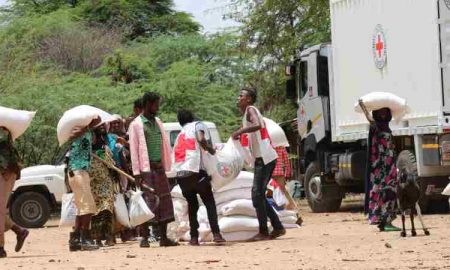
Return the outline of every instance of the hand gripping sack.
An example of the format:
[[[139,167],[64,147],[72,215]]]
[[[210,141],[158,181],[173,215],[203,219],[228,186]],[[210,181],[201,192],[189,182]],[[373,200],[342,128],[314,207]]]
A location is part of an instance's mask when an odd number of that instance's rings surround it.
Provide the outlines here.
[[[75,226],[75,221],[77,213],[77,208],[74,202],[74,197],[73,193],[65,193],[67,194],[63,194],[62,199],[61,212],[61,216],[59,226],[62,227],[71,227]]]
[[[129,215],[125,200],[124,194],[119,193],[115,195],[114,207],[114,211],[117,221],[122,225],[128,228],[131,228]]]
[[[101,117],[102,122],[107,122],[115,119],[108,113],[100,109],[90,106],[86,105],[82,105],[73,108],[65,112],[61,119],[59,121],[57,127],[57,135],[60,145],[62,145],[70,139],[72,132],[75,127],[85,127],[89,125],[93,121],[91,120]]]
[[[30,125],[34,116],[35,116],[35,112],[32,112],[12,109],[0,106],[0,127],[6,127],[11,133],[13,141],[14,140],[21,136],[28,128]]]
[[[130,220],[130,224],[133,228],[134,227],[138,226],[154,218],[155,216],[151,211],[144,200],[142,196],[143,192],[139,190],[137,191],[131,191],[130,206],[129,212]]]
[[[216,151],[216,155],[211,155],[207,153],[202,156],[204,164],[209,175],[211,175],[212,179],[211,183],[214,190],[217,190],[224,186],[228,184],[232,181],[238,176],[244,165],[244,161],[241,155],[237,149],[237,145],[240,142],[230,139],[221,150]]]

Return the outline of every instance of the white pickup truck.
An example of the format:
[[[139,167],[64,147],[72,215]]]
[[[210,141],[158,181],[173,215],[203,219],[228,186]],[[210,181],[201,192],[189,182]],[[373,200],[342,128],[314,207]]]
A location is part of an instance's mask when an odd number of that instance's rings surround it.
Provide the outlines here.
[[[9,203],[11,218],[18,224],[28,228],[38,228],[43,226],[48,220],[52,212],[56,212],[60,208],[62,195],[67,192],[65,181],[66,174],[65,167],[61,159],[56,165],[41,165],[26,168],[22,170],[20,179],[16,181]],[[171,146],[173,147],[176,139],[182,127],[177,123],[165,123],[164,128],[170,140]],[[214,144],[221,143],[220,136],[215,124],[210,122],[204,122],[210,131],[212,143]],[[175,174],[174,172],[167,172],[169,179],[173,181]]]

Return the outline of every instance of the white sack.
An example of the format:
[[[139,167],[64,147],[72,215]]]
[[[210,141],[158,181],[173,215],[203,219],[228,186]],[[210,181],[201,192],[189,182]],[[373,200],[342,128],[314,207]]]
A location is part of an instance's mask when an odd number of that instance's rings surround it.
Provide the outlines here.
[[[130,191],[131,195],[130,202],[130,207],[129,211],[130,221],[131,226],[134,227],[138,226],[154,218],[155,216],[148,207],[142,196],[142,191]]]
[[[242,231],[234,232],[222,233],[223,238],[227,241],[230,242],[241,242],[250,240],[258,234],[258,230],[253,230],[255,231]]]
[[[450,183],[449,183],[441,194],[443,195],[450,196]]]
[[[296,224],[296,223],[298,219],[296,216],[288,216],[284,217],[280,217],[280,221],[284,224]]]
[[[297,212],[289,210],[279,210],[281,211],[277,211],[278,216],[281,217],[287,217],[292,216],[297,217]]]
[[[289,147],[289,143],[287,139],[286,135],[284,131],[277,123],[270,119],[263,117],[264,121],[270,137],[272,146],[274,147],[278,147],[282,146],[285,147]]]
[[[130,220],[128,211],[127,206],[125,200],[124,194],[119,193],[115,195],[114,208],[115,217],[120,224],[128,228],[131,228]]]
[[[253,184],[254,173],[246,171],[241,171],[235,180],[234,180],[228,184],[217,190],[214,192],[218,193],[230,190],[247,188],[251,188]]]
[[[12,139],[15,140],[23,134],[27,130],[30,125],[32,120],[36,113],[27,111],[19,110],[12,109],[0,106],[0,127],[4,127],[8,129],[12,136]]]
[[[61,119],[59,121],[57,127],[57,132],[58,140],[61,145],[65,143],[71,138],[72,132],[75,127],[85,127],[89,125],[93,120],[100,116],[103,123],[104,122],[108,122],[114,120],[112,115],[100,109],[87,105],[82,105],[73,108],[65,112]]]
[[[171,194],[172,198],[176,198],[185,200],[184,196],[182,195],[182,191],[179,185],[177,185],[172,189]]]
[[[402,119],[408,111],[408,108],[406,100],[395,95],[391,93],[383,92],[373,92],[361,97],[363,102],[367,108],[369,112],[387,107],[391,110],[393,118],[398,121]],[[355,111],[361,113],[363,112],[358,102],[355,105]]]
[[[259,230],[259,223],[257,218],[253,218],[244,216],[233,216],[229,217],[222,217],[219,221],[219,225],[221,232],[227,233],[228,232],[248,231],[252,231]]]
[[[297,229],[301,227],[297,224],[283,224],[284,228],[287,229]]]
[[[238,176],[244,165],[244,161],[240,153],[237,149],[239,142],[235,141],[230,138],[223,148],[223,149],[215,151],[217,152],[213,155],[206,153],[202,156],[204,164],[208,173],[212,178],[211,184],[214,190],[217,190],[228,184],[234,180]]]
[[[283,191],[279,188],[273,188],[273,199],[278,207],[279,205],[280,207],[285,205],[288,204],[288,200],[285,195]]]
[[[75,225],[75,221],[77,213],[77,208],[74,202],[74,197],[73,193],[67,193],[62,195],[61,216],[59,226],[62,227],[72,227]]]
[[[238,199],[240,200],[235,200],[228,203],[221,207],[220,211],[219,212],[224,216],[230,216],[239,215],[252,217],[256,217],[256,211],[254,207],[253,206],[252,200],[246,199]]]
[[[215,192],[214,195],[215,201],[217,206],[218,205],[227,202],[229,202],[240,199],[251,199],[251,187],[247,188],[230,190],[222,192]]]
[[[213,240],[213,236],[211,232],[211,230],[204,230],[203,228],[199,228],[199,239],[197,239],[201,242],[210,242]],[[179,239],[181,241],[185,241],[187,242],[191,240],[190,231],[186,231]]]

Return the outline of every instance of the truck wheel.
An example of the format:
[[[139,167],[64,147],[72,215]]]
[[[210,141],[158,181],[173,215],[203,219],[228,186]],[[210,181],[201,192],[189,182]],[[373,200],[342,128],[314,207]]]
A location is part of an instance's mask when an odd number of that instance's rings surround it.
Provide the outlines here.
[[[399,172],[404,170],[407,174],[418,175],[417,161],[415,155],[412,151],[408,150],[403,150],[399,155],[397,159],[397,168]],[[428,212],[430,199],[426,194],[426,188],[427,188],[425,179],[420,179],[419,177],[418,182],[420,189],[420,193],[419,205],[423,213]]]
[[[309,205],[311,209],[314,213],[335,212],[340,209],[341,203],[343,198],[338,186],[336,185],[331,185],[331,187],[328,183],[326,187],[322,184],[319,167],[317,163],[313,162],[308,167],[305,174],[305,191],[307,200]]]
[[[11,215],[13,220],[19,225],[28,228],[39,228],[43,226],[48,220],[50,215],[50,205],[48,200],[43,194],[35,192],[25,192],[18,195],[17,196],[12,203],[11,208]]]

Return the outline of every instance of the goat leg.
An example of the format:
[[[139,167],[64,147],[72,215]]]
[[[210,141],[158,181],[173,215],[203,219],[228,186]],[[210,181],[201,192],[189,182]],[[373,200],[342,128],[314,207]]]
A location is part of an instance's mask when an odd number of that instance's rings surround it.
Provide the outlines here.
[[[416,229],[415,231],[414,218],[414,213],[413,209],[411,209],[410,214],[411,224],[412,226],[411,233],[413,237],[416,236],[417,236]]]
[[[402,228],[401,237],[406,237],[407,233],[406,235],[405,220],[405,213],[402,209],[401,213],[402,223]]]
[[[417,212],[417,215],[422,226],[423,230],[425,234],[426,235],[430,235],[430,233],[428,229],[426,227],[423,221],[423,220],[420,207],[418,203],[417,202],[415,207]]]

